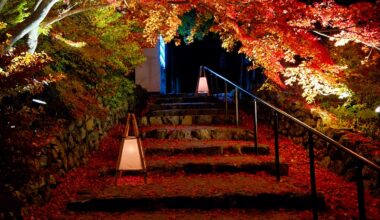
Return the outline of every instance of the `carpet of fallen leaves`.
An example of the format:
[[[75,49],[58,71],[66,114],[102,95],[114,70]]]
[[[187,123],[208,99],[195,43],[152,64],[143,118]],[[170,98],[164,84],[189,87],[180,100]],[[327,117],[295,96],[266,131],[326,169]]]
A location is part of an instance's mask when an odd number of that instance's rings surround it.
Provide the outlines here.
[[[66,176],[59,179],[60,183],[56,188],[52,190],[50,202],[43,206],[33,205],[24,209],[24,215],[26,219],[176,219],[192,219],[196,218],[203,219],[211,219],[215,218],[222,219],[311,219],[310,211],[303,211],[297,212],[282,210],[275,210],[263,213],[259,211],[249,210],[219,210],[205,211],[167,210],[147,212],[131,211],[120,213],[76,213],[67,211],[66,206],[67,202],[78,198],[78,194],[85,194],[88,190],[92,192],[101,191],[113,184],[115,180],[114,176],[105,174],[113,167],[115,167],[120,144],[120,135],[124,127],[119,124],[109,131],[108,135],[103,138],[100,144],[100,150],[91,155],[86,165],[68,172]],[[357,202],[356,187],[355,183],[347,182],[341,177],[316,164],[317,191],[324,194],[328,210],[321,214],[321,219],[357,219]],[[309,161],[307,155],[307,151],[301,146],[294,144],[290,139],[280,136],[280,160],[289,164],[289,177],[280,180],[286,184],[291,184],[309,191]],[[365,195],[366,199],[366,207],[368,219],[376,219],[380,213],[380,199],[374,198],[366,191]],[[273,158],[273,141],[272,132],[267,125],[259,125],[259,143],[270,146],[271,155]],[[140,185],[144,184],[142,176],[129,176],[121,178],[118,185]],[[167,142],[169,146],[179,145],[174,139]],[[146,145],[152,144],[147,140],[142,143]],[[266,159],[271,156],[265,156]],[[218,140],[214,145],[217,145]]]

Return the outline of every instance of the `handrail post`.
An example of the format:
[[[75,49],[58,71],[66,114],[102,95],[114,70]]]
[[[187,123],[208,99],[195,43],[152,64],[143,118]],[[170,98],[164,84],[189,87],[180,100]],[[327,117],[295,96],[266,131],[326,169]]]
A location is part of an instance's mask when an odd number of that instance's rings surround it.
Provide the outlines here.
[[[365,202],[364,195],[363,174],[362,176],[363,164],[361,161],[357,160],[356,163],[356,169],[357,187],[358,204],[359,214],[359,219],[361,220],[365,220],[366,218]]]
[[[257,116],[257,101],[258,100],[254,99],[253,105],[254,115],[254,119],[253,117],[254,121],[253,125],[254,131],[254,144],[256,145],[254,145],[256,149],[256,154],[258,155],[259,151],[258,153],[258,130],[257,119],[258,121]]]
[[[225,84],[224,91],[224,95],[225,107],[225,111],[226,119],[227,121],[228,115],[228,108],[227,93],[227,82],[223,83]]]
[[[235,111],[236,123],[236,127],[240,126],[239,125],[239,114],[238,109],[239,111],[238,103],[239,105],[238,96],[238,90],[239,89],[235,88],[235,109],[236,113]]]
[[[273,112],[274,116],[274,134],[275,156],[275,160],[276,176],[276,180],[279,181],[280,181],[280,167],[279,150],[279,141],[278,124],[278,113],[275,111]]]
[[[312,206],[313,218],[315,220],[319,219],[318,218],[317,198],[316,181],[315,173],[314,158],[314,146],[313,139],[312,135],[313,135],[311,131],[308,131],[308,140],[309,152],[310,172],[311,193]]]
[[[235,83],[223,76],[208,68],[203,66],[203,70],[206,70],[225,82],[225,92],[226,114],[227,115],[228,108],[227,95],[227,85],[230,85],[235,88],[236,121],[237,127],[239,123],[238,102],[238,92],[246,94],[254,99],[255,117],[254,119],[256,123],[254,123],[255,135],[255,146],[257,141],[257,108],[256,101],[260,102],[261,104],[270,108],[274,114],[274,129],[276,170],[277,180],[280,180],[279,148],[278,139],[279,134],[278,127],[278,114],[292,121],[296,124],[304,128],[308,131],[309,141],[308,139],[309,148],[310,170],[310,177],[313,208],[313,219],[318,219],[318,202],[316,186],[315,168],[313,138],[314,135],[331,144],[337,149],[342,151],[348,154],[357,160],[357,168],[356,166],[358,200],[359,218],[362,219],[366,219],[365,208],[364,193],[363,178],[362,173],[364,165],[380,173],[380,166],[374,162],[368,159],[348,148],[319,131],[311,127],[305,123],[291,115],[280,109],[259,98]]]

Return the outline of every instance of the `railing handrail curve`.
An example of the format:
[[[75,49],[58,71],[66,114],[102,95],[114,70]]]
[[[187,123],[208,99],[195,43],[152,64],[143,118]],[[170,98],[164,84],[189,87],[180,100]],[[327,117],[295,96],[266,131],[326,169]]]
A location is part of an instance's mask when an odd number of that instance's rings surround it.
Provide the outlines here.
[[[284,111],[261,99],[244,89],[234,83],[223,76],[219,74],[205,66],[201,66],[201,68],[203,68],[212,74],[216,76],[232,86],[261,103],[265,105],[273,110],[289,119],[321,138],[327,142],[333,145],[337,148],[347,153],[351,156],[358,160],[369,167],[379,172],[380,172],[380,166],[359,154],[348,148],[344,146],[338,142],[312,127]]]

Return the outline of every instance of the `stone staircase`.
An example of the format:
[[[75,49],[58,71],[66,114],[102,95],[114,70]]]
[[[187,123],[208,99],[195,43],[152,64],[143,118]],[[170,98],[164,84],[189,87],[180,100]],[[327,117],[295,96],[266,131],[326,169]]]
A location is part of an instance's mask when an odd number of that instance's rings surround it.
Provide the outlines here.
[[[201,214],[203,209],[213,211],[218,210],[258,210],[264,218],[266,214],[280,209],[286,212],[296,213],[301,210],[309,210],[311,206],[309,191],[288,183],[276,181],[274,158],[269,146],[259,144],[257,151],[254,146],[252,130],[241,127],[237,128],[235,124],[234,111],[226,115],[224,109],[224,104],[212,97],[188,95],[179,95],[157,96],[152,97],[148,112],[141,117],[139,121],[146,159],[148,175],[148,184],[129,184],[127,180],[116,186],[111,186],[103,191],[92,194],[85,194],[68,204],[67,209],[75,211],[100,211],[117,212],[133,210],[143,213],[147,211],[166,212],[173,210],[191,215]],[[285,177],[288,175],[288,164],[280,162],[280,174]],[[323,195],[318,195],[319,209],[325,207]],[[128,174],[122,178],[128,178]]]

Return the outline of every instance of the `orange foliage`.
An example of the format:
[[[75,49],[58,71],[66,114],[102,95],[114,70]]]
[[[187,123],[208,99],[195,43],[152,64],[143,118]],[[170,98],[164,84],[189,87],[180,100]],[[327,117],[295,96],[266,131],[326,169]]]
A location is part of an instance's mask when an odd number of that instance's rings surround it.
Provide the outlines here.
[[[320,39],[321,36],[326,36],[335,41],[337,46],[342,45],[346,42],[353,41],[378,49],[380,32],[379,9],[378,4],[364,3],[358,3],[347,6],[338,5],[331,0],[327,0],[313,4],[307,4],[302,1],[292,0],[265,0],[259,1],[223,0],[215,1],[203,0],[174,1],[136,0],[131,4],[134,8],[140,10],[137,14],[146,25],[144,30],[145,36],[150,42],[155,43],[158,35],[162,34],[167,42],[176,37],[175,31],[180,24],[175,16],[179,17],[188,11],[194,9],[199,13],[212,13],[214,20],[212,31],[219,33],[226,49],[231,49],[231,45],[237,42],[242,43],[239,52],[243,53],[253,60],[254,64],[264,67],[267,77],[281,87],[286,88],[281,76],[285,73],[288,67],[284,62],[292,61],[296,65],[302,61],[303,67],[309,69],[308,73],[319,75],[323,78],[324,86],[329,87],[342,88],[344,81],[342,72],[332,60],[326,48]],[[316,92],[313,88],[303,88],[306,90],[310,89]]]

